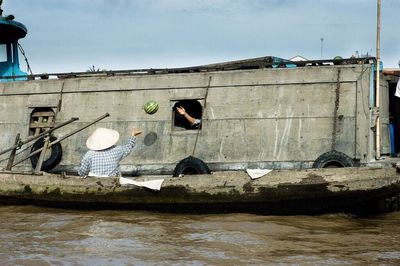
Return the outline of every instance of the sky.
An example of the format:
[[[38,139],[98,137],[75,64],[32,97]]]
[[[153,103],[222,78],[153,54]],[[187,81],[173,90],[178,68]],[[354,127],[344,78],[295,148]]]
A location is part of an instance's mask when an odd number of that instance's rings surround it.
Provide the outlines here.
[[[300,55],[310,60],[317,59],[328,59],[338,56],[347,58],[358,53],[376,56],[377,0],[3,0],[3,15],[14,14],[15,20],[24,24],[28,29],[28,35],[20,41],[34,74],[86,71],[93,67],[102,70],[116,70],[150,68],[163,68],[184,67],[265,56],[275,56],[288,59]],[[400,37],[399,30],[400,0],[382,0],[380,53],[384,68],[397,68],[400,58]],[[20,58],[22,69],[26,71],[25,59]]]

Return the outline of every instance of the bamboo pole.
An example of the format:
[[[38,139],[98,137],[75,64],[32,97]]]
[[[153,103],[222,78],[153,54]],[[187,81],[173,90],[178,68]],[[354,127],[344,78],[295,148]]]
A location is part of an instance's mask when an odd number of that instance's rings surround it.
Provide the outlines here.
[[[377,112],[376,125],[376,159],[380,159],[381,155],[381,142],[380,137],[381,133],[380,116],[380,109],[379,111],[380,105],[380,27],[381,5],[381,0],[377,0],[377,24],[376,45],[376,90],[375,96],[376,102],[375,104]]]
[[[44,145],[43,146],[37,163],[35,168],[34,173],[36,174],[40,173],[44,159],[47,149],[49,145],[50,136],[46,136],[44,141]]]
[[[7,149],[0,152],[0,156],[1,155],[21,146],[46,135],[49,134],[57,129],[62,127],[73,122],[80,119],[79,118],[75,117],[74,117],[69,120],[48,130],[45,131],[40,134],[29,138],[25,140],[21,141],[13,146]]]
[[[105,113],[105,114],[96,119],[88,124],[79,128],[64,136],[52,142],[48,143],[48,145],[46,148],[50,147],[55,144],[56,144],[69,137],[83,130],[92,125],[109,116],[110,116],[109,113]],[[42,151],[44,147],[42,147],[30,153],[29,155],[22,159],[14,163],[12,166],[14,166],[24,161],[34,155]]]

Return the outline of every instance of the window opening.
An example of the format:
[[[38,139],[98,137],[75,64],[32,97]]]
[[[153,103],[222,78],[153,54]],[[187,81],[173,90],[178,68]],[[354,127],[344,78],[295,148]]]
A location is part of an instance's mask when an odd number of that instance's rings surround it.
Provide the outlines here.
[[[0,62],[7,62],[7,49],[6,44],[0,44]]]
[[[203,110],[202,106],[199,101],[195,100],[180,100],[174,104],[173,108],[174,128],[180,128],[189,130],[192,129],[201,129],[202,115]]]
[[[52,108],[44,107],[40,108],[34,108],[31,114],[30,118],[29,131],[29,135],[31,136],[35,136],[53,127],[54,127],[54,119],[55,113]]]

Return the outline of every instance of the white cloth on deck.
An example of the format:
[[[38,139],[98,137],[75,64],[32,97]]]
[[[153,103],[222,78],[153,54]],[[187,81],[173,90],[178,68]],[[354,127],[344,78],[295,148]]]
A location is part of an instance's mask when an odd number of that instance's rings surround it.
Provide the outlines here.
[[[150,188],[148,189],[159,191],[164,180],[165,179],[159,179],[144,181],[136,181],[128,178],[120,177],[119,178],[119,183],[122,185],[137,185],[135,186]]]
[[[246,171],[251,178],[252,179],[256,179],[261,177],[271,172],[273,170],[271,169],[246,169]]]

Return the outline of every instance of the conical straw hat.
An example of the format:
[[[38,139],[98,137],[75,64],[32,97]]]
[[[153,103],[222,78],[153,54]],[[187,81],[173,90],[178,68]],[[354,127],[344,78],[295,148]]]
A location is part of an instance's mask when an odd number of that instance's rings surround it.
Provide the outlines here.
[[[97,151],[106,149],[116,144],[119,139],[119,133],[116,131],[111,129],[103,128],[97,128],[87,140],[86,142],[86,146],[91,150],[95,150]]]

